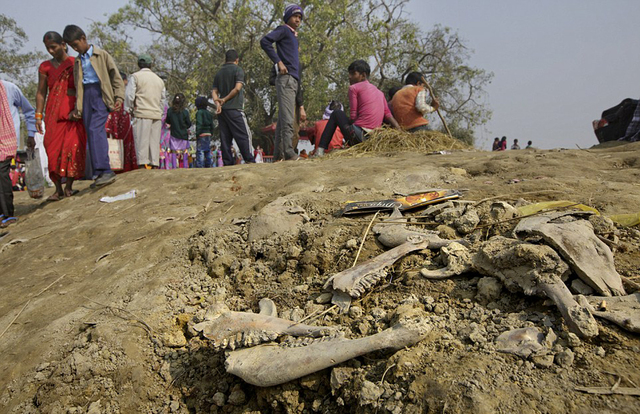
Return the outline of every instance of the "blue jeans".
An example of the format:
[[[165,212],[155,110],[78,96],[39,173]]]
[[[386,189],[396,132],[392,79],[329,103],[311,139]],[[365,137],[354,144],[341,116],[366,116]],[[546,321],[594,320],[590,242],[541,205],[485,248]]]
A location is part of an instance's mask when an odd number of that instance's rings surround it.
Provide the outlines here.
[[[212,157],[210,145],[211,137],[207,136],[208,137],[198,137],[196,143],[196,153],[195,168],[208,168],[212,167]]]

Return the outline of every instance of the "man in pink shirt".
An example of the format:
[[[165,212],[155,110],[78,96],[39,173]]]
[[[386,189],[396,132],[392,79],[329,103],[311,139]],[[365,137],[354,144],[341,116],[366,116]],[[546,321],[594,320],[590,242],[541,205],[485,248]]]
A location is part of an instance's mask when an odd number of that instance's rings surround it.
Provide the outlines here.
[[[385,120],[395,128],[399,128],[398,124],[391,113],[384,95],[380,90],[369,82],[370,66],[363,60],[355,60],[348,68],[350,85],[348,94],[350,106],[350,120],[344,111],[338,109],[333,111],[323,132],[315,156],[320,158],[327,149],[335,130],[339,127],[349,145],[355,145],[365,140],[368,132],[381,126]]]

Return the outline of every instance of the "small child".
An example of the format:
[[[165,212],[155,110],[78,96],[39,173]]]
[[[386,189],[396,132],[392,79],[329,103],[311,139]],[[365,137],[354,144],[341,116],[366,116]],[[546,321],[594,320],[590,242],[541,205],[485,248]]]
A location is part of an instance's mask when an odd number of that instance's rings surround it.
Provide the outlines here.
[[[85,127],[89,149],[89,154],[94,173],[97,177],[92,186],[101,186],[115,182],[116,176],[110,166],[108,142],[105,126],[110,111],[120,111],[124,102],[125,86],[120,74],[111,55],[107,52],[94,45],[88,43],[84,31],[76,25],[69,25],[64,28],[63,37],[65,42],[79,54],[75,59],[73,72],[77,94],[76,107],[69,117],[76,120],[83,119]]]
[[[169,163],[171,164],[171,169],[178,168],[179,157],[182,160],[180,168],[188,168],[188,163],[189,137],[188,130],[192,125],[188,110],[184,108],[185,104],[185,97],[183,93],[179,93],[174,96],[171,107],[167,111],[166,123],[169,127],[171,136],[169,145],[170,155]]]
[[[195,105],[198,110],[196,114],[196,135],[197,139],[196,144],[196,157],[195,168],[211,168],[212,166],[211,138],[213,133],[213,115],[207,108],[208,105],[207,98],[201,96],[196,98]]]
[[[365,140],[368,132],[381,126],[385,120],[395,128],[401,128],[391,113],[383,92],[369,82],[370,68],[369,64],[363,60],[355,60],[348,68],[350,86],[348,92],[350,107],[350,120],[344,111],[337,109],[333,111],[323,132],[315,154],[316,157],[322,157],[329,146],[335,131],[339,127],[349,145],[355,145]]]

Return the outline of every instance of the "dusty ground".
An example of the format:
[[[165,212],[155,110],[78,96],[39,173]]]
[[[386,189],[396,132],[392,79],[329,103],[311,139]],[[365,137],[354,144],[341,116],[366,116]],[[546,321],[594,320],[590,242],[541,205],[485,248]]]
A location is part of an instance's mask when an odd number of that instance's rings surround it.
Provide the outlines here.
[[[438,254],[424,250],[398,262],[386,282],[378,284],[372,293],[356,303],[356,311],[344,316],[331,311],[312,323],[347,326],[356,338],[384,330],[401,302],[427,311],[435,328],[431,335],[417,345],[400,351],[373,353],[281,386],[259,389],[224,371],[224,353],[215,350],[191,328],[214,301],[223,302],[233,310],[255,311],[262,297],[274,299],[282,315],[297,320],[331,306],[315,302],[327,277],[350,266],[371,216],[338,219],[333,215],[346,201],[390,198],[394,191],[407,192],[437,187],[463,189],[466,201],[496,196],[506,202],[566,199],[591,205],[606,214],[639,212],[640,204],[640,143],[601,149],[489,152],[467,151],[447,155],[401,154],[229,167],[209,170],[137,171],[121,175],[113,186],[93,191],[81,182],[79,195],[51,205],[17,194],[17,214],[22,218],[0,242],[0,332],[9,327],[0,339],[0,411],[10,413],[182,413],[316,412],[401,413],[640,413],[640,397],[614,395],[598,396],[575,392],[575,386],[612,386],[621,375],[623,388],[640,384],[640,339],[611,324],[599,321],[600,335],[591,341],[569,341],[560,313],[543,299],[502,291],[498,300],[484,306],[476,298],[479,276],[471,274],[441,281],[426,281],[418,272],[423,265],[438,267]],[[545,363],[496,352],[493,341],[501,332],[526,325],[553,329],[559,338],[554,348],[555,362]],[[640,233],[637,228],[618,230],[620,248],[615,252],[616,268],[623,276],[640,277]],[[279,205],[299,211],[277,224],[282,234],[261,236],[251,224]],[[373,257],[384,250],[370,233],[358,261]],[[138,198],[111,204],[99,203],[100,196],[121,194],[137,188]],[[330,385],[331,375],[343,380]]]

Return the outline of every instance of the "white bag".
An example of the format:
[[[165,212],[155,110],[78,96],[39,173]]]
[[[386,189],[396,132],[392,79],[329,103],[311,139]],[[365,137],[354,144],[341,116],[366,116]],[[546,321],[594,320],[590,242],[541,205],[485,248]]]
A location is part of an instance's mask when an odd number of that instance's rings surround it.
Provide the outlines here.
[[[124,169],[124,145],[123,140],[116,139],[112,138],[107,138],[108,144],[108,152],[110,164],[110,168],[114,171],[120,171]]]
[[[44,194],[44,176],[42,170],[40,158],[38,152],[28,148],[27,153],[27,158],[25,164],[26,169],[25,174],[25,182],[29,194],[31,198],[40,199]]]

